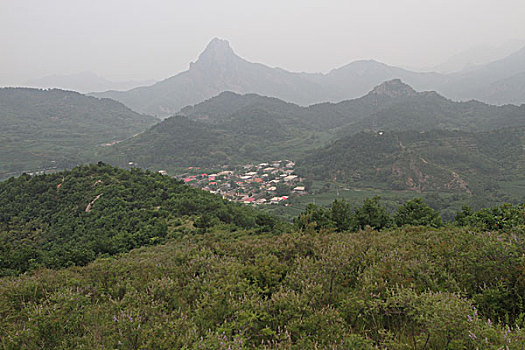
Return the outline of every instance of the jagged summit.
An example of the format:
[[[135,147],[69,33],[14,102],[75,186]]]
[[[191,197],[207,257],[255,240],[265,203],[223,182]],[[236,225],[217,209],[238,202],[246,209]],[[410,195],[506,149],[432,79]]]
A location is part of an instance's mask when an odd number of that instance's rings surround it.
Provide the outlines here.
[[[223,39],[218,38],[214,38],[209,42],[204,51],[200,54],[198,59],[195,63],[191,65],[192,67],[199,66],[205,66],[207,67],[212,66],[223,65],[228,63],[234,60],[239,58],[235,53],[231,47],[228,41]]]
[[[411,96],[418,94],[412,87],[398,79],[394,79],[392,80],[386,81],[375,87],[370,93],[370,94],[386,96],[392,97]]]
[[[237,55],[225,39],[213,38],[208,44],[197,60],[190,64],[190,69],[152,85],[137,88],[127,91],[108,91],[104,93],[93,93],[94,96],[116,99],[136,111],[165,117],[177,112],[183,107],[196,104],[227,90],[243,93],[255,93],[261,95],[274,97],[303,106],[325,102],[335,102],[358,98],[367,95],[374,97],[403,96],[417,94],[411,87],[419,91],[434,90],[443,96],[456,100],[480,99],[484,101],[495,100],[499,103],[511,103],[520,104],[524,102],[523,85],[525,78],[522,51],[513,56],[491,63],[469,72],[447,75],[436,73],[411,71],[372,60],[359,60],[333,70],[326,74],[296,73],[258,63],[251,62]],[[392,79],[401,79],[411,86],[395,80],[389,84],[378,85]]]
[[[233,51],[228,41],[224,39],[221,39],[216,37],[210,41],[205,49],[201,55],[203,54],[210,53],[229,53],[233,54]]]

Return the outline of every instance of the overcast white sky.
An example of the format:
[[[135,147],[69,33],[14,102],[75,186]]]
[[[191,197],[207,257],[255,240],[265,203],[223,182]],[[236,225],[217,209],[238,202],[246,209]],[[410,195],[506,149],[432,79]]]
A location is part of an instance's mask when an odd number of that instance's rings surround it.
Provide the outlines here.
[[[194,61],[212,37],[226,38],[238,54],[246,59],[295,71],[324,72],[355,60],[372,58],[390,64],[405,66],[433,66],[464,50],[480,45],[497,46],[513,40],[525,43],[525,0],[256,0],[0,0],[0,85],[17,85],[29,79],[51,74],[68,74],[83,71],[92,71],[111,79],[162,79],[187,69],[190,61]]]

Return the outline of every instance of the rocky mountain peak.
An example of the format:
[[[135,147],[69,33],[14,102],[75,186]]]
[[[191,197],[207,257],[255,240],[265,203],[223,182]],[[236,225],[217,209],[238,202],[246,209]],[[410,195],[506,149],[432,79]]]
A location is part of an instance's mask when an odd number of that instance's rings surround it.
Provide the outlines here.
[[[217,38],[213,38],[209,43],[205,49],[200,55],[198,59],[195,63],[191,65],[192,67],[197,66],[209,67],[226,65],[234,60],[238,57],[234,52],[227,40]]]
[[[375,87],[370,93],[371,94],[392,97],[412,96],[418,93],[410,86],[406,84],[399,79],[394,79],[392,80],[386,81]]]

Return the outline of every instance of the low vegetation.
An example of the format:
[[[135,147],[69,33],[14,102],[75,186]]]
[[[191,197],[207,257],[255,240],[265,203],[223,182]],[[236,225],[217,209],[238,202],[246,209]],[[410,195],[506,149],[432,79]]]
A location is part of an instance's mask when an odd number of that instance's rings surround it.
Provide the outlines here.
[[[455,224],[442,224],[439,214],[420,199],[409,200],[390,214],[377,196],[355,206],[340,199],[326,209],[312,205],[295,220],[293,229],[248,207],[235,205],[203,191],[193,189],[165,176],[136,170],[127,172],[100,163],[53,175],[12,179],[2,184],[2,230],[3,254],[24,245],[41,253],[28,267],[12,266],[2,272],[25,274],[0,278],[0,344],[3,349],[39,348],[208,349],[305,349],[310,348],[353,349],[522,349],[525,339],[525,206],[508,205],[475,211],[465,207],[457,213]],[[66,253],[73,246],[86,250],[95,247],[88,259],[76,260]],[[60,264],[50,263],[52,257],[69,257]],[[13,257],[3,256],[3,265]],[[114,251],[102,250],[107,247],[118,248]],[[13,239],[16,244],[4,246]]]

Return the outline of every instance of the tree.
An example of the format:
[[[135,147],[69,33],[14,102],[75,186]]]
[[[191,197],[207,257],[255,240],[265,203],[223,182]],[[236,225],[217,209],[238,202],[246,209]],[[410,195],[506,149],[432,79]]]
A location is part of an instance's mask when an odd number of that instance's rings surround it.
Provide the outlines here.
[[[369,198],[365,199],[362,206],[355,208],[355,217],[357,228],[364,229],[367,225],[375,229],[379,230],[386,227],[390,224],[390,218],[386,211],[385,207],[379,203],[380,197],[375,195],[373,198]]]
[[[457,212],[455,218],[455,223],[460,226],[466,226],[468,223],[468,218],[473,215],[474,212],[473,212],[472,208],[466,205],[463,205],[461,211]]]
[[[394,216],[394,221],[397,226],[409,225],[438,227],[442,225],[442,221],[439,213],[430,207],[420,198],[415,198],[398,207],[397,211]]]
[[[276,195],[279,196],[286,196],[290,195],[291,191],[289,186],[285,184],[281,183],[277,183],[276,186]]]
[[[331,219],[335,226],[337,231],[340,232],[349,230],[355,226],[355,222],[354,217],[350,204],[345,201],[344,199],[340,201],[336,199],[332,204],[330,214]]]
[[[302,231],[308,227],[312,227],[318,230],[322,228],[327,228],[331,226],[330,213],[325,209],[314,204],[310,203],[307,206],[304,212],[299,215],[294,221],[295,226]]]

